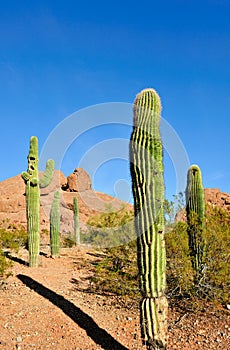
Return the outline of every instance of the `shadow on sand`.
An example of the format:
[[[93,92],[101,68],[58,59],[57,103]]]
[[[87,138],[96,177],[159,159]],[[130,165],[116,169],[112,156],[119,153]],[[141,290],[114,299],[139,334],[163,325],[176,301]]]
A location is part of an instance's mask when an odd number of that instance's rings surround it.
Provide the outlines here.
[[[5,256],[9,259],[20,264],[25,266],[29,266],[29,263],[20,258],[13,256],[8,252],[5,252]]]
[[[29,262],[27,262],[24,260],[15,256],[11,255],[9,251],[8,251],[3,254],[9,259],[15,262],[25,266],[29,266]],[[48,259],[49,255],[48,254],[43,252],[39,252],[39,255],[42,256],[47,257]]]
[[[86,331],[88,336],[97,344],[101,346],[106,350],[129,350],[117,341],[103,329],[99,327],[91,317],[85,313],[79,308],[74,305],[74,304],[63,297],[44,286],[26,275],[18,274],[17,277],[20,280],[28,287],[36,292],[40,295],[47,299],[56,306],[58,307],[80,327]]]

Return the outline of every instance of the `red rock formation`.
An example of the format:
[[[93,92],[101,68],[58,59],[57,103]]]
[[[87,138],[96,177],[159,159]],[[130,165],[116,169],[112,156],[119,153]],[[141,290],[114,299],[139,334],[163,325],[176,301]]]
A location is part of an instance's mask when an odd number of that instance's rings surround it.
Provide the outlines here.
[[[55,170],[53,179],[50,185],[40,191],[40,206],[41,210],[40,213],[41,229],[49,229],[49,217],[50,209],[55,191],[59,189],[61,196],[60,201],[61,223],[61,232],[66,233],[73,232],[73,213],[72,209],[73,199],[76,195],[78,197],[79,205],[79,211],[81,228],[84,229],[87,221],[93,215],[107,211],[108,205],[109,203],[114,210],[118,210],[125,206],[128,210],[132,210],[133,206],[129,204],[105,194],[92,190],[92,184],[88,173],[83,168],[77,168],[67,179],[61,171]],[[26,228],[26,208],[25,185],[20,175],[16,176],[0,182],[0,221],[7,219],[12,223],[21,224]]]
[[[220,192],[220,190],[218,189],[206,188],[205,191],[205,202],[216,206],[226,210],[229,212],[230,212],[230,194],[224,192]]]
[[[90,177],[88,173],[82,168],[76,168],[73,172],[73,173],[68,176],[67,179],[67,184],[66,191],[71,192],[81,192],[85,191],[90,190],[92,189],[92,185]]]

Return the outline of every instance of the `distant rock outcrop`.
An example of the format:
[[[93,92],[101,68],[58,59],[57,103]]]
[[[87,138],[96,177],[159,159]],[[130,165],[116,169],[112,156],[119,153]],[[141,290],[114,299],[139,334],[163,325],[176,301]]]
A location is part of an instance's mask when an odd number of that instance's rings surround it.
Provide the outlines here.
[[[230,194],[229,194],[225,192],[220,192],[220,189],[205,188],[205,199],[206,203],[208,203],[226,210],[230,213]]]
[[[115,211],[125,207],[129,210],[132,210],[133,206],[120,200],[103,193],[97,192],[93,190],[91,180],[88,173],[83,168],[78,168],[66,178],[64,174],[59,170],[55,170],[51,184],[40,191],[40,213],[41,229],[49,229],[49,215],[51,206],[55,191],[59,190],[61,195],[60,198],[61,232],[64,233],[72,233],[74,224],[73,215],[73,198],[77,196],[78,197],[79,207],[80,225],[82,230],[86,229],[86,223],[91,216],[104,212],[108,210],[108,205],[112,207]],[[26,208],[25,185],[20,175],[16,176],[0,182],[0,221],[7,219],[11,222],[17,224],[21,224],[26,228]],[[42,172],[40,174],[42,177]]]
[[[90,190],[92,189],[92,185],[90,177],[88,173],[82,168],[76,168],[73,172],[73,173],[68,176],[67,179],[67,185],[64,189],[69,192],[81,192],[85,191]]]

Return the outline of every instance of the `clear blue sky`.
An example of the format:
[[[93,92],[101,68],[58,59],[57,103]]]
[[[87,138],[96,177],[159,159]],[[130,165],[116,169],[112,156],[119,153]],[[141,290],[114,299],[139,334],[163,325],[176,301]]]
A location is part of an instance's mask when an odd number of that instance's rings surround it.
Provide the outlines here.
[[[178,134],[186,150],[191,163],[198,163],[203,173],[204,187],[218,187],[223,191],[230,192],[229,134],[230,130],[230,2],[222,0],[199,0],[125,1],[55,1],[8,0],[0,3],[0,100],[1,134],[0,141],[1,163],[0,181],[24,171],[27,167],[27,158],[30,135],[38,136],[41,149],[49,135],[58,123],[71,114],[83,108],[97,104],[111,102],[133,103],[136,94],[145,87],[154,87],[160,95],[163,107],[162,115]],[[61,168],[66,175],[70,174],[89,147],[110,137],[129,138],[130,128],[122,126],[119,130],[117,126],[113,129],[99,127],[91,131],[72,145],[65,157]],[[94,183],[95,189],[113,194],[113,184],[120,179],[130,180],[127,161],[116,159],[102,165],[95,176]],[[175,176],[172,164],[165,154],[166,195],[170,197],[175,191]]]

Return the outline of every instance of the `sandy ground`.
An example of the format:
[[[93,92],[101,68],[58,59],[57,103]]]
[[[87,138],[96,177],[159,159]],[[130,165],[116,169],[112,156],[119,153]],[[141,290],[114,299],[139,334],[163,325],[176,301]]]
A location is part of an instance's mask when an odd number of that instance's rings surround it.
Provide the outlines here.
[[[14,264],[12,270],[13,274],[0,286],[0,349],[8,350],[19,349],[96,350],[102,349],[113,350],[144,349],[141,344],[138,309],[136,303],[128,307],[121,304],[117,297],[93,294],[86,291],[89,286],[89,277],[92,273],[89,267],[98,258],[96,253],[85,246],[80,248],[66,248],[61,250],[61,257],[56,259],[49,258],[47,248],[43,248],[43,253],[40,258],[40,267],[33,269],[28,267],[25,262],[29,260],[27,250],[21,250],[17,255],[13,255]],[[203,310],[196,313],[174,309],[169,309],[169,339],[168,350],[176,349],[185,350],[213,349],[226,350],[230,349],[230,311],[221,307],[206,306]]]

